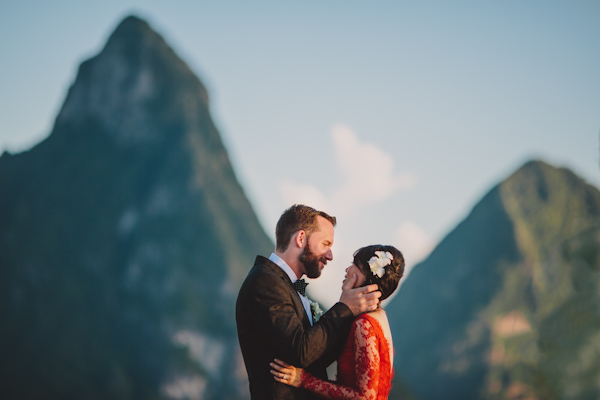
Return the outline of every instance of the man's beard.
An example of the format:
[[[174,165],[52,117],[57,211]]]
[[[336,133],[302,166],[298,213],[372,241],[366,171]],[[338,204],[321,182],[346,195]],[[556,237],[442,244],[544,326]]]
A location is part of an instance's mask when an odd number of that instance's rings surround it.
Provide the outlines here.
[[[307,245],[299,257],[299,261],[305,266],[305,272],[308,278],[318,278],[321,274],[321,270],[319,267],[319,262],[323,262],[324,265],[327,261],[321,259],[323,258],[313,253],[310,249],[308,242],[307,241]]]

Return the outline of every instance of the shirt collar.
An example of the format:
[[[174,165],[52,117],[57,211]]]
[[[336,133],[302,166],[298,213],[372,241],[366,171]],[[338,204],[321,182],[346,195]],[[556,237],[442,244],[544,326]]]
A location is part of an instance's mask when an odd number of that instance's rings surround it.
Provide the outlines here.
[[[289,277],[292,283],[296,282],[297,278],[298,279],[295,273],[287,263],[277,255],[273,252],[268,259],[273,262],[281,268]]]

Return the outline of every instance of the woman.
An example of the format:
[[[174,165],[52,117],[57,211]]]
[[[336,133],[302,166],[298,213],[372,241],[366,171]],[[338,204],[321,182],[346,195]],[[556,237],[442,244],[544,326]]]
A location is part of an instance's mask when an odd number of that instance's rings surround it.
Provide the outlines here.
[[[377,310],[358,316],[353,323],[349,337],[338,361],[336,382],[324,381],[311,375],[303,370],[276,359],[271,371],[276,381],[297,387],[304,388],[324,398],[341,399],[387,399],[390,391],[393,374],[393,346],[391,333],[387,317],[380,303]],[[353,264],[347,268],[345,282],[353,274],[357,275],[356,287],[377,283],[382,294],[380,301],[390,296],[395,290],[404,272],[404,259],[402,253],[392,246],[373,245],[359,249],[354,255]]]

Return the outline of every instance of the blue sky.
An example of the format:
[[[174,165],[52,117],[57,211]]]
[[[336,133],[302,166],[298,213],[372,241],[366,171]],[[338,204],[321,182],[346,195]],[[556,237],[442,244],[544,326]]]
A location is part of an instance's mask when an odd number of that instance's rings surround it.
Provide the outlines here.
[[[600,1],[310,1],[301,2],[279,1],[106,1],[101,3],[68,1],[45,2],[4,0],[0,5],[0,151],[18,152],[31,147],[49,134],[80,62],[98,53],[112,31],[125,16],[133,13],[147,20],[194,70],[210,91],[212,112],[240,180],[268,234],[273,235],[274,225],[282,210],[294,202],[307,202],[339,217],[333,260],[322,277],[308,288],[312,295],[329,305],[338,297],[344,270],[355,248],[372,243],[394,244],[405,253],[409,267],[427,254],[469,211],[486,192],[532,157],[570,168],[595,186],[600,186]]]

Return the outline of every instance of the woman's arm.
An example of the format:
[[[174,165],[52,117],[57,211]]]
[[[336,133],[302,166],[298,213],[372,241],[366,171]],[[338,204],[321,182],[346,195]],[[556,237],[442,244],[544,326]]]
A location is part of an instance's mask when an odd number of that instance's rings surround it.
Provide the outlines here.
[[[274,363],[270,365],[275,369],[271,371],[277,381],[286,384],[307,389],[325,398],[336,399],[349,399],[372,400],[376,399],[379,387],[380,359],[378,348],[378,341],[372,325],[366,318],[359,318],[353,323],[352,334],[353,338],[356,381],[355,386],[346,386],[322,380],[311,375],[302,370],[276,360],[280,364]]]

